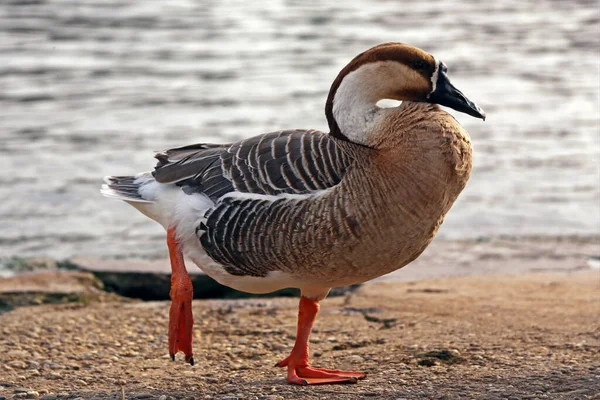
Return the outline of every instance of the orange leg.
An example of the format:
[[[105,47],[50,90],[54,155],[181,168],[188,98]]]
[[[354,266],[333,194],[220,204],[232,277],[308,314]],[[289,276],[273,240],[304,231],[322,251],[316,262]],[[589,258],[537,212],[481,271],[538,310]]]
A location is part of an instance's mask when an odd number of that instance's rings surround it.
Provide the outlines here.
[[[170,296],[172,301],[169,316],[169,352],[173,361],[175,358],[175,354],[180,350],[184,352],[186,362],[194,365],[192,346],[192,338],[193,318],[191,306],[192,306],[193,290],[192,283],[184,263],[184,258],[175,234],[175,227],[170,227],[167,232],[167,241],[169,252],[172,272]]]
[[[302,296],[300,300],[296,342],[290,355],[275,366],[279,367],[288,367],[288,372],[287,379],[289,383],[302,385],[317,384],[346,383],[356,383],[358,379],[362,379],[366,377],[366,373],[354,371],[333,370],[321,368],[316,368],[309,366],[308,360],[309,348],[309,339],[316,316],[319,310],[319,306],[318,301],[308,299],[307,297]]]

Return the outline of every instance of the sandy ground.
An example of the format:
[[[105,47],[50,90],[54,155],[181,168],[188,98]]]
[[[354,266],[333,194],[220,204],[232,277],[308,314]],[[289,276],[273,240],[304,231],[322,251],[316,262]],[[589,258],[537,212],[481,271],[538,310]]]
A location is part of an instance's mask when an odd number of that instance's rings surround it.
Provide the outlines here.
[[[600,399],[600,274],[595,271],[564,274],[533,274],[514,276],[458,277],[417,282],[382,282],[365,285],[353,294],[324,301],[311,342],[312,362],[317,366],[365,370],[370,376],[354,385],[299,387],[286,384],[284,370],[272,367],[290,351],[295,333],[297,299],[287,298],[243,300],[194,301],[196,366],[184,364],[181,354],[173,364],[167,356],[167,334],[168,302],[132,302],[112,301],[21,307],[0,316],[0,398],[87,399],[357,399]]]

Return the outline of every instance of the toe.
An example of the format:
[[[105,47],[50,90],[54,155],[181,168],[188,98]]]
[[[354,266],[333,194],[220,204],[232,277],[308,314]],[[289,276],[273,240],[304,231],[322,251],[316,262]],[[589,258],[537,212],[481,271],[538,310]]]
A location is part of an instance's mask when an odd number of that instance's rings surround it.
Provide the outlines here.
[[[307,378],[320,378],[343,377],[347,377],[359,379],[364,379],[367,374],[359,371],[348,371],[332,369],[318,368],[308,366],[304,367],[297,367],[298,375]]]
[[[301,366],[288,366],[288,375],[287,379],[289,383],[301,385],[335,384],[340,383],[357,383],[358,379],[363,379],[366,375],[365,373],[352,371],[330,370],[319,368],[315,368],[305,365]]]

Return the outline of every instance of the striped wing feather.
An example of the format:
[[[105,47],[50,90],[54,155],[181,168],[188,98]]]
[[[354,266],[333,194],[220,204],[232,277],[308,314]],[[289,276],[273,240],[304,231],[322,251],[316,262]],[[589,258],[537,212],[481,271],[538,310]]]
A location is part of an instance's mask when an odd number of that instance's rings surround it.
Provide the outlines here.
[[[214,145],[200,144],[170,150],[157,154],[158,163],[153,174],[157,182],[178,184],[187,193],[203,193],[216,202],[215,206],[206,213],[204,222],[197,229],[197,234],[204,249],[210,257],[224,266],[225,270],[234,275],[265,276],[269,271],[281,269],[286,262],[286,241],[282,241],[282,226],[299,223],[300,213],[305,207],[300,197],[275,198],[267,196],[243,195],[252,194],[276,196],[282,194],[299,195],[308,194],[334,186],[340,182],[352,160],[338,140],[316,130],[288,130],[261,135],[226,145]],[[239,193],[234,196],[221,197],[228,193]]]
[[[223,195],[233,191],[268,195],[289,194],[304,194],[329,188],[339,183],[350,161],[348,157],[340,147],[337,140],[321,132],[313,130],[287,130],[261,135],[226,145],[199,144],[172,149],[157,154],[158,163],[153,174],[155,179],[161,183],[174,183],[183,188],[186,193],[203,193],[215,201]]]

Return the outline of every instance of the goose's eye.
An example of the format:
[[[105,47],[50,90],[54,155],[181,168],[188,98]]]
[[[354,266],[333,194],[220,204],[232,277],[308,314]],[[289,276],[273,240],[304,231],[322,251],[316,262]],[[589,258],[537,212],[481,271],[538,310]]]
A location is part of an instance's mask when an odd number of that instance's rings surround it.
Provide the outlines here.
[[[424,70],[426,67],[426,63],[422,60],[417,60],[413,62],[413,68],[417,70]]]

